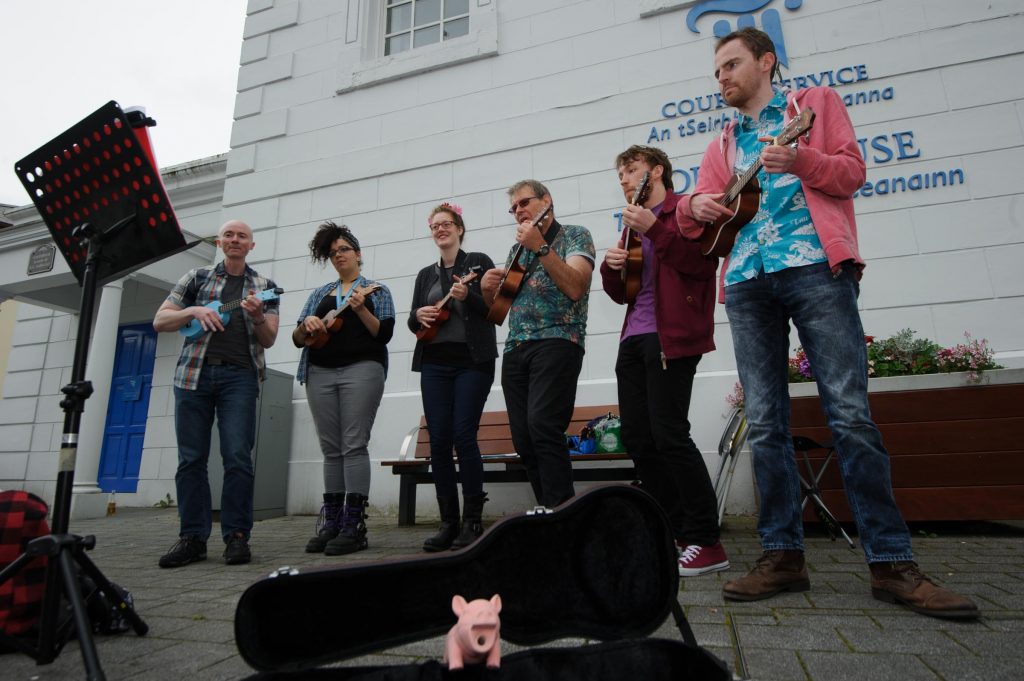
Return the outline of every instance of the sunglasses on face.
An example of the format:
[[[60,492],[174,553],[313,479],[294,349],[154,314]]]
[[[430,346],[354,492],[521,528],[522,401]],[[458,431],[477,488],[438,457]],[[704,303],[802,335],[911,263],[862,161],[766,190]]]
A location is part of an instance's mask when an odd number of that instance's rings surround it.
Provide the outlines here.
[[[331,250],[328,254],[330,258],[334,258],[336,256],[340,254],[344,255],[350,253],[354,251],[354,249],[350,247],[343,247]]]
[[[526,197],[515,202],[511,206],[508,211],[510,215],[514,215],[517,210],[525,209],[528,204],[533,200],[539,200],[539,197],[532,196],[534,197]]]

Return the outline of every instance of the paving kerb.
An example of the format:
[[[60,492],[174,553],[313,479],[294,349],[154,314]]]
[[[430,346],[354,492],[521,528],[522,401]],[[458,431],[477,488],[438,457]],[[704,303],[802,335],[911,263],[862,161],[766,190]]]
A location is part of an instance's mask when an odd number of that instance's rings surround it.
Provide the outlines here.
[[[720,585],[747,570],[761,552],[752,518],[728,517],[722,534],[733,568],[727,572],[681,580],[679,598],[700,642],[735,669],[742,658],[750,679],[811,681],[900,678],[950,681],[963,678],[1016,679],[1024,677],[1024,525],[965,524],[915,529],[915,550],[924,570],[973,597],[985,614],[975,623],[926,618],[871,598],[862,552],[814,534],[806,540],[812,591],[751,603],[723,602]],[[436,530],[431,521],[401,528],[394,517],[371,516],[369,524],[370,549],[351,556],[333,557],[304,553],[303,548],[313,529],[314,517],[290,516],[257,522],[253,535],[253,563],[226,567],[221,559],[222,544],[210,542],[208,561],[169,571],[157,568],[157,558],[174,543],[178,524],[175,509],[121,509],[113,517],[72,523],[73,533],[96,535],[97,546],[89,555],[109,578],[133,592],[138,612],[151,628],[144,638],[130,633],[96,639],[101,662],[108,679],[239,679],[254,673],[239,656],[233,637],[234,610],[241,593],[249,584],[284,565],[302,568],[396,559],[417,555],[424,539]],[[78,644],[71,641],[53,664],[41,666],[20,653],[0,656],[0,680],[84,679]],[[348,661],[343,664],[402,664],[442,656],[444,639],[438,637]],[[669,638],[680,637],[670,618],[652,635]],[[358,622],[358,604],[342,615],[347,623]],[[588,640],[566,639],[548,645],[586,645]],[[506,654],[522,648],[507,644]]]

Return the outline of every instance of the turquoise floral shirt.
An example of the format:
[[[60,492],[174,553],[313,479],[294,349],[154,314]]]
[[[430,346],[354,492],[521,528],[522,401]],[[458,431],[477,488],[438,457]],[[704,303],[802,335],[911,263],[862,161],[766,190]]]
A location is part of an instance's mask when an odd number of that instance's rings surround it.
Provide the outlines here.
[[[751,221],[741,229],[731,252],[725,279],[726,286],[754,278],[762,268],[766,273],[828,261],[813,225],[799,178],[792,174],[766,173],[762,168],[757,175],[761,190],[759,210]],[[736,149],[735,172],[741,173],[757,160],[766,143],[758,141],[759,137],[775,136],[782,130],[786,103],[784,93],[778,92],[756,119],[741,114],[736,129]]]
[[[550,277],[542,264],[538,263],[513,302],[509,315],[509,334],[506,340],[504,351],[508,353],[527,341],[555,338],[565,339],[584,347],[588,309],[589,290],[577,301],[573,301],[561,291]],[[591,234],[585,227],[573,225],[562,225],[551,247],[563,261],[575,255],[583,256],[593,264],[596,256]],[[532,253],[524,251],[520,263],[528,268],[535,257]],[[506,259],[507,267],[515,250],[514,245]]]

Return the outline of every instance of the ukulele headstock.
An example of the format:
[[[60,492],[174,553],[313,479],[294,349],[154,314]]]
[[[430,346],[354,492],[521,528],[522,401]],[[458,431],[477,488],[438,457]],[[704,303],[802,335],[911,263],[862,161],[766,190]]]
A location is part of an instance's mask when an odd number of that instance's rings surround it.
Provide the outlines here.
[[[773,143],[779,146],[785,146],[795,141],[801,136],[805,134],[812,128],[815,117],[814,111],[808,107],[803,110],[787,124],[775,139]]]
[[[641,205],[649,198],[651,190],[650,181],[650,171],[644,173],[640,183],[635,190],[631,203],[633,205]]]

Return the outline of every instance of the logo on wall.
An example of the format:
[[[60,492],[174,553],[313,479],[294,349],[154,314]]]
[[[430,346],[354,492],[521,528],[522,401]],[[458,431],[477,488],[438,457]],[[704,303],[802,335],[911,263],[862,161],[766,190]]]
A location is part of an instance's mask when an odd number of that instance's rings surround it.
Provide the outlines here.
[[[754,15],[752,13],[772,3],[774,0],[706,0],[693,7],[687,15],[686,24],[691,32],[699,34],[700,32],[696,25],[699,18],[707,14],[719,13],[738,14],[735,29],[726,18],[716,21],[713,27],[713,35],[720,39],[734,30],[750,27],[757,28]],[[764,31],[773,41],[780,64],[788,68],[788,58],[782,33],[780,12],[772,7],[762,12],[760,30]],[[802,6],[804,0],[784,0],[784,5],[787,10],[794,11]]]

